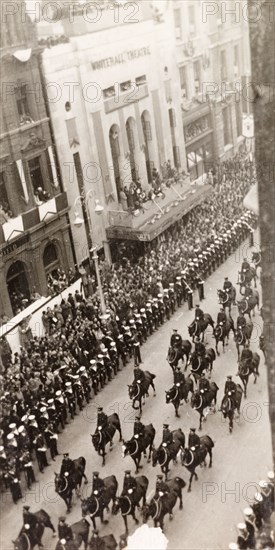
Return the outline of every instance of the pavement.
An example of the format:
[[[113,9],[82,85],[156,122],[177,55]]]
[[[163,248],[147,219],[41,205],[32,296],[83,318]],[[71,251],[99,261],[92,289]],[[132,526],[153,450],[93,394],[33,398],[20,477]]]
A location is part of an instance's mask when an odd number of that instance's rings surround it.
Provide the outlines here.
[[[223,419],[220,412],[210,413],[199,435],[209,434],[214,442],[212,468],[197,468],[198,481],[193,480],[191,493],[183,489],[183,511],[176,505],[172,522],[166,515],[164,528],[169,550],[226,550],[230,541],[235,541],[237,537],[236,525],[243,520],[242,510],[251,503],[259,480],[265,478],[268,470],[272,469],[271,433],[268,412],[268,395],[266,369],[262,352],[258,349],[258,341],[262,326],[262,319],[256,310],[250,348],[260,354],[260,375],[255,385],[251,378],[248,385],[247,399],[243,399],[240,418],[234,425],[233,434],[229,433],[228,421]],[[117,411],[121,421],[123,437],[128,440],[132,435],[135,413],[128,398],[127,385],[133,380],[133,364],[129,363],[66,428],[59,437],[58,446],[60,456],[46,469],[44,474],[37,474],[38,481],[17,505],[12,504],[9,493],[1,495],[0,509],[2,521],[0,547],[4,550],[13,549],[11,540],[15,539],[22,525],[22,505],[29,504],[33,512],[43,507],[51,516],[53,523],[57,526],[58,517],[66,512],[65,504],[54,491],[54,473],[59,471],[62,460],[62,453],[69,452],[71,458],[85,456],[87,463],[86,472],[89,483],[92,479],[92,471],[99,470],[101,478],[115,473],[121,490],[125,470],[130,469],[134,474],[134,464],[130,456],[122,460],[121,447],[116,433],[112,452],[108,451],[106,465],[102,469],[102,459],[95,453],[90,436],[95,430],[97,406],[102,405],[107,415]],[[163,422],[169,423],[171,430],[181,427],[187,437],[190,427],[199,427],[199,416],[189,403],[180,407],[180,418],[175,417],[173,405],[165,404],[165,391],[173,385],[172,371],[166,360],[168,346],[173,328],[177,328],[183,338],[189,338],[187,327],[193,320],[194,310],[188,312],[186,304],[176,311],[172,319],[155,332],[141,348],[143,368],[156,374],[155,384],[157,395],[153,398],[152,389],[143,409],[142,421],[146,424],[152,422],[156,430],[155,445],[160,444]],[[219,308],[216,290],[222,287],[224,277],[228,276],[235,286],[243,256],[247,255],[249,249],[246,243],[209,277],[205,283],[205,300],[200,304],[203,310],[211,314],[215,321]],[[214,364],[212,379],[219,387],[217,399],[218,408],[222,399],[226,374],[232,374],[236,383],[237,361],[236,347],[231,333],[229,344],[224,354],[220,343],[220,354]],[[125,531],[122,517],[105,514],[109,522],[103,525],[97,520],[100,536],[111,533],[119,540],[119,536]],[[155,488],[156,475],[161,472],[159,466],[154,468],[143,459],[141,473],[149,478],[148,496],[152,495]],[[74,495],[72,512],[66,517],[71,524],[81,518],[80,500]],[[188,482],[190,473],[179,463],[171,468],[170,477],[179,476]],[[55,548],[57,541],[47,529],[43,538],[44,549],[51,550]],[[209,346],[213,348],[215,343],[211,332],[205,337]],[[83,498],[92,490],[90,483],[82,487]],[[130,533],[135,531],[136,525],[130,517],[128,522]],[[233,307],[232,314],[235,321],[237,316],[237,308]],[[198,302],[194,294],[194,305]],[[153,526],[151,518],[148,525]],[[138,511],[137,516],[142,521]]]

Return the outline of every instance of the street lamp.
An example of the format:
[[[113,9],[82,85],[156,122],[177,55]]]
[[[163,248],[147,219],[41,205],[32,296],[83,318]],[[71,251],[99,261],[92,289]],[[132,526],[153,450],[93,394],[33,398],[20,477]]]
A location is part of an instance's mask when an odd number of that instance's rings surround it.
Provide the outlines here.
[[[101,319],[106,319],[110,317],[106,312],[106,306],[102,286],[99,268],[97,249],[97,246],[94,246],[88,251],[93,253],[92,258],[94,261],[95,268],[101,308]],[[84,202],[84,206],[86,210],[89,229],[89,233],[91,242],[93,242],[92,225],[88,206],[88,202],[91,197],[91,190],[86,193],[85,197],[79,196],[75,199],[74,205],[74,209],[79,200],[82,205]],[[75,212],[75,219],[73,223],[74,226],[79,228],[84,224],[84,220],[76,210]],[[98,216],[103,212],[104,208],[96,198],[94,211]]]

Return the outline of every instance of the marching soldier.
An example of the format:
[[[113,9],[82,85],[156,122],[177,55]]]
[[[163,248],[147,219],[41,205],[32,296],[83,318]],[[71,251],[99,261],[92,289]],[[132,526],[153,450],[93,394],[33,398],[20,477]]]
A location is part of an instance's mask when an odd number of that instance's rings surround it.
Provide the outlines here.
[[[128,362],[127,357],[127,348],[125,343],[124,338],[122,334],[119,334],[116,340],[117,349],[118,353],[118,357],[121,358],[123,366],[126,366],[127,362]]]
[[[143,438],[145,434],[145,426],[141,421],[141,417],[138,415],[136,415],[134,424],[133,433],[134,437],[137,436],[140,438]]]
[[[112,365],[112,369],[113,369],[115,375],[117,374],[119,367],[118,351],[117,350],[116,344],[113,340],[110,344],[109,354]]]
[[[192,450],[198,449],[200,446],[200,438],[196,433],[196,429],[192,428],[190,428],[190,430],[188,438],[188,448]]]
[[[160,293],[158,293],[157,298],[158,298],[157,302],[158,306],[159,316],[160,324],[162,324],[164,323],[165,311],[167,315],[167,310],[166,308],[167,304],[167,300],[169,303],[169,296],[165,295],[165,291],[164,289],[164,294]],[[169,319],[170,317],[168,316],[167,318]]]
[[[65,400],[61,390],[57,390],[55,393],[55,399],[54,399],[56,410],[63,430],[65,428],[65,424],[67,420],[67,412]]]
[[[68,409],[72,420],[74,417],[76,413],[76,403],[74,394],[72,388],[72,382],[70,381],[66,381],[65,383],[65,387],[64,394],[68,404]]]
[[[141,355],[140,350],[140,341],[138,337],[137,331],[136,330],[133,336],[133,341],[134,359],[134,363],[135,367],[142,363]]]
[[[170,306],[172,314],[174,314],[175,310],[175,294],[174,283],[169,283],[169,287],[168,291],[170,303]]]
[[[42,434],[40,433],[39,432],[34,441],[34,446],[39,469],[41,473],[44,473],[44,468],[48,466],[47,458],[46,453],[46,449],[44,439]]]
[[[22,465],[25,475],[28,489],[30,489],[32,484],[36,482],[35,476],[34,473],[33,466],[31,458],[31,455],[28,449],[26,448],[22,453],[21,457],[19,459]]]
[[[59,454],[57,449],[57,445],[58,435],[54,430],[53,424],[51,423],[50,423],[45,431],[45,439],[47,436],[47,444],[49,448],[51,457],[53,461],[55,461],[55,457]]]
[[[249,534],[246,528],[246,527],[245,523],[239,523],[237,526],[239,533],[238,537],[237,538],[237,543],[239,547],[240,550],[247,550],[249,547],[248,543],[249,539]]]
[[[150,334],[152,334],[153,333],[155,329],[153,312],[152,310],[152,306],[150,302],[147,302],[146,305],[145,310],[148,323],[148,326]]]
[[[181,306],[183,298],[183,289],[180,275],[176,277],[175,287],[175,291],[177,303],[178,308]]]
[[[262,495],[258,492],[256,492],[254,497],[255,501],[251,506],[255,516],[255,524],[258,530],[262,529],[263,523],[263,499]]]
[[[243,510],[245,525],[247,531],[249,535],[247,542],[248,544],[248,548],[250,549],[254,549],[256,544],[255,533],[256,528],[255,521],[255,517],[253,513],[253,510],[249,507]]]

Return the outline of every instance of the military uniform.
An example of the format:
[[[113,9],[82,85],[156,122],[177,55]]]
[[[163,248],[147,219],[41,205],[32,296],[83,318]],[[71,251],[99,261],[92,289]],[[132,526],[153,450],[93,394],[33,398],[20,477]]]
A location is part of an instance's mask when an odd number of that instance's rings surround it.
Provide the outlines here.
[[[198,383],[199,391],[208,392],[210,389],[210,384],[209,380],[202,375]]]
[[[59,519],[58,528],[58,534],[59,540],[65,539],[64,540],[66,541],[73,540],[73,532],[71,526],[68,524],[66,522],[64,517],[60,517]]]
[[[135,420],[134,424],[133,433],[134,436],[137,435],[141,438],[143,438],[145,434],[145,425],[140,421],[140,417],[136,417]]]
[[[102,493],[105,488],[104,481],[99,477],[99,473],[97,472],[93,472],[93,480],[92,493],[95,493],[96,490],[100,496],[101,492]]]
[[[173,435],[171,431],[169,430],[169,426],[166,424],[164,424],[163,427],[162,444],[163,446],[164,442],[166,445],[169,445],[173,443]]]
[[[185,377],[184,373],[181,372],[179,368],[176,368],[175,372],[174,370],[174,384],[180,384],[182,387],[185,383]]]
[[[239,315],[237,318],[237,329],[243,330],[246,326],[246,320],[244,316],[245,315]]]
[[[164,495],[169,493],[170,491],[169,487],[165,481],[163,481],[163,475],[159,474],[161,475],[157,475],[156,486],[155,493],[153,497],[153,499],[158,500],[158,499],[163,497]]]
[[[246,362],[251,363],[253,359],[253,353],[248,347],[244,347],[241,354],[241,362]]]
[[[182,344],[182,339],[181,335],[174,331],[171,337],[170,342],[170,346],[174,348],[175,347],[179,349],[181,348]]]
[[[97,422],[97,430],[102,429],[103,431],[107,428],[108,424],[108,416],[103,412],[103,408],[99,407],[98,409]]]
[[[218,313],[217,318],[217,324],[223,323],[222,324],[224,325],[225,324],[227,319],[224,310],[222,310]]]
[[[130,490],[130,493],[136,490],[137,486],[137,484],[136,480],[132,475],[131,477],[131,473],[128,469],[126,472],[125,470],[125,475],[123,483],[123,489],[121,495],[128,495]]]
[[[145,375],[143,370],[138,367],[135,367],[134,370],[134,381],[137,382],[138,382],[138,379],[141,383],[145,378]]]
[[[200,437],[195,433],[195,429],[190,429],[190,432],[188,438],[188,448],[190,449],[193,447],[197,448],[196,449],[200,447]]]

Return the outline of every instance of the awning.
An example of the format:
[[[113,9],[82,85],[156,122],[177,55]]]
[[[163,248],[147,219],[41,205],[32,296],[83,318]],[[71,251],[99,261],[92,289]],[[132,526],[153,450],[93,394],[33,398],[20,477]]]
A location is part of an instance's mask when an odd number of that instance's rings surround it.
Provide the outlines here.
[[[244,202],[243,200],[244,207],[250,210],[259,217],[259,211],[258,190],[258,184],[255,184],[249,191],[245,197],[244,198]]]
[[[196,186],[196,189],[188,194],[185,199],[176,201],[171,205],[169,206],[169,210],[164,212],[163,214],[152,212],[152,217],[145,223],[139,227],[132,228],[128,226],[111,226],[106,229],[107,238],[114,240],[128,240],[150,242],[162,233],[173,224],[206,199],[210,197],[213,191],[212,187],[209,185],[200,186]]]

